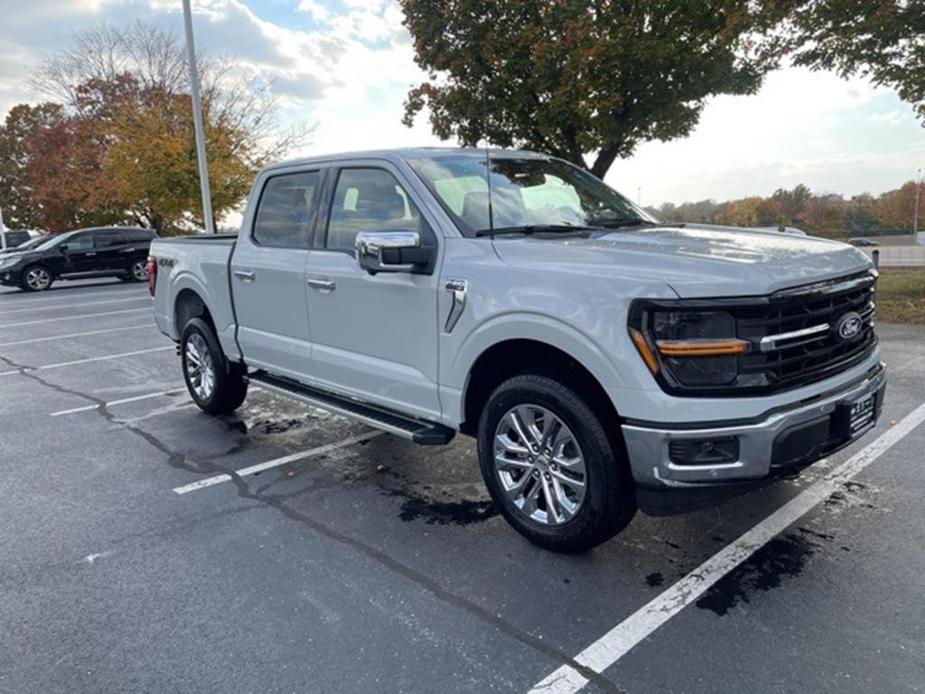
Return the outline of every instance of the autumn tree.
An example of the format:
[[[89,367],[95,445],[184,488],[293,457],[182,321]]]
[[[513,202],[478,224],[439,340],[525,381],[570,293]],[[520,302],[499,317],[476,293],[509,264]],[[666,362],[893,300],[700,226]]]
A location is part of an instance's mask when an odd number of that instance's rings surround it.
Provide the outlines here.
[[[42,160],[32,167],[33,204],[47,229],[70,228],[88,223],[125,222],[149,226],[163,233],[184,232],[203,227],[185,53],[182,43],[172,33],[147,24],[137,23],[122,28],[105,25],[77,33],[72,44],[47,58],[32,77],[33,88],[60,104],[60,122],[35,128],[31,139],[42,152]],[[198,57],[213,208],[217,216],[237,206],[244,197],[255,172],[269,160],[279,157],[310,131],[303,124],[289,130],[279,126],[270,84],[246,78],[232,61]]]
[[[793,2],[757,3],[747,0],[718,0],[709,3],[656,0],[628,3],[603,0],[551,0],[543,3],[524,0],[399,0],[413,41],[418,65],[426,71],[428,80],[411,90],[406,101],[404,121],[409,126],[426,107],[433,131],[443,139],[454,137],[469,147],[485,139],[496,145],[526,147],[561,156],[603,178],[615,159],[631,155],[638,143],[650,140],[668,140],[689,134],[697,123],[707,97],[722,94],[750,94],[757,90],[765,73],[775,65],[777,39],[768,31],[782,19]]]
[[[63,109],[59,104],[45,103],[34,106],[23,104],[15,106],[9,111],[0,130],[0,206],[3,210],[5,223],[12,228],[33,228],[40,226],[41,210],[35,202],[30,169],[40,157],[36,157],[34,135],[41,130],[53,127],[63,120]]]

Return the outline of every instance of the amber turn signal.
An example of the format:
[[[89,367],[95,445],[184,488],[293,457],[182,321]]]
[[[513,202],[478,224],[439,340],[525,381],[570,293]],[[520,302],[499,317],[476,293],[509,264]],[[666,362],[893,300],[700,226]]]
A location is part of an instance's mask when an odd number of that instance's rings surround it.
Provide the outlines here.
[[[642,334],[634,328],[630,328],[629,332],[632,340],[647,366],[653,374],[657,374],[659,369],[658,361],[652,352]]]
[[[661,340],[656,343],[660,353],[669,357],[693,357],[726,356],[741,354],[747,351],[749,343],[745,341],[736,339],[728,339],[724,340],[699,340],[673,341]]]

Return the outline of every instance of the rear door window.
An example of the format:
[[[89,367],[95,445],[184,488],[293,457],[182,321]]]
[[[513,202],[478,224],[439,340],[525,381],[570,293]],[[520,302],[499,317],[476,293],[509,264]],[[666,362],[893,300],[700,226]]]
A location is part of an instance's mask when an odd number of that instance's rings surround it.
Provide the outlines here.
[[[320,172],[310,171],[274,176],[267,181],[262,192],[256,213],[252,235],[255,242],[261,246],[295,248],[305,248],[309,246],[312,222],[314,218],[318,185],[320,180]]]

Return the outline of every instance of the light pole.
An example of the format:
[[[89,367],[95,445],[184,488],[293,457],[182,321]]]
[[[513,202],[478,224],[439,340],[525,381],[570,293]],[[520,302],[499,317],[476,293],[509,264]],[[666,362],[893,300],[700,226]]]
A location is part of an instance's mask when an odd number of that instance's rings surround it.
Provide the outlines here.
[[[0,208],[0,250],[6,250],[6,232],[5,226],[3,221],[2,208]]]
[[[917,177],[915,189],[915,197],[913,223],[913,241],[917,243],[918,241],[918,221],[919,209],[921,194],[922,181],[921,168],[917,169]]]
[[[191,0],[183,0],[184,21],[188,55],[191,93],[198,166],[200,181],[204,224],[206,233],[215,234],[215,229],[211,201],[211,196],[208,173],[201,103],[199,78],[197,66],[192,21]]]

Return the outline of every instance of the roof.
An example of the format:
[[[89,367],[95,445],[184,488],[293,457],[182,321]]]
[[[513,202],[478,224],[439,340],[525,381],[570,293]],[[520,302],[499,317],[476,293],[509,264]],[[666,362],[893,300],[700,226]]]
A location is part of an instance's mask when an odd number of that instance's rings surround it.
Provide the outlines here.
[[[334,162],[351,159],[380,159],[394,162],[411,159],[432,158],[444,157],[449,155],[479,157],[484,157],[486,148],[430,147],[417,147],[415,148],[399,148],[333,153],[275,163],[267,166],[265,170],[270,170],[306,164],[314,164]],[[546,158],[548,155],[525,150],[497,148],[489,148],[492,157],[505,158],[513,156],[528,158]]]

